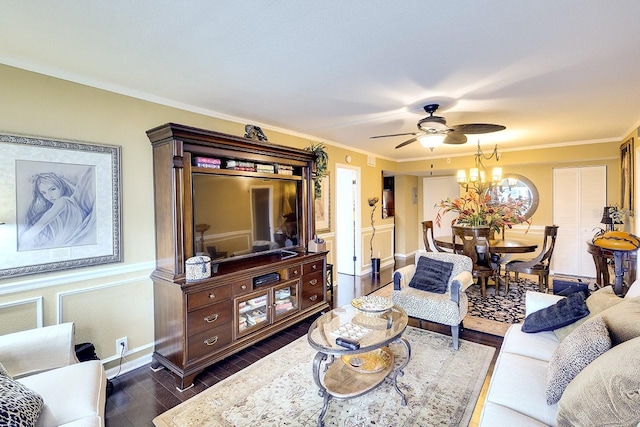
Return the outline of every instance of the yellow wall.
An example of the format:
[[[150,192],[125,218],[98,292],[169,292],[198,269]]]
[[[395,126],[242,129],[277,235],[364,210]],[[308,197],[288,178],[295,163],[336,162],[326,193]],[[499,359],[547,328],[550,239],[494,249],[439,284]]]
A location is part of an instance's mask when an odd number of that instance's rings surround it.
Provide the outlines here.
[[[0,334],[32,328],[40,323],[47,325],[70,321],[76,322],[76,335],[78,342],[93,342],[98,355],[109,368],[115,366],[117,361],[115,339],[128,336],[130,353],[127,359],[131,362],[146,360],[153,349],[153,321],[152,286],[149,277],[155,266],[152,161],[151,145],[145,131],[165,123],[171,122],[243,136],[245,123],[235,123],[153,103],[10,67],[0,65],[0,91],[5,101],[0,104],[0,134],[33,136],[56,140],[70,140],[121,146],[122,198],[122,263],[11,278],[0,278]],[[393,170],[395,163],[379,160],[375,167],[367,166],[367,155],[334,146],[327,146],[330,158],[329,170],[334,170],[335,161],[343,162],[347,154],[352,157],[352,165],[360,167],[363,172],[361,209],[363,227],[367,230],[369,211],[366,197],[381,196],[382,167]],[[311,140],[264,129],[271,142],[301,148],[309,146]],[[10,224],[13,207],[0,202],[0,217]],[[332,192],[331,224],[335,224],[335,192]],[[393,225],[393,219],[378,219],[376,226]],[[327,248],[333,248],[333,233],[328,233]],[[382,238],[387,239],[394,233],[382,233]],[[369,260],[368,246],[362,259]],[[393,253],[387,249],[387,258],[393,258]],[[387,240],[385,248],[393,247]],[[330,184],[336,186],[333,175]]]
[[[532,218],[532,227],[542,227],[553,223],[552,197],[553,187],[553,168],[601,165],[607,165],[607,199],[610,204],[619,204],[619,141],[613,142],[567,146],[554,148],[526,150],[515,152],[501,152],[499,163],[494,160],[484,161],[484,165],[488,171],[494,166],[498,165],[503,168],[503,174],[513,173],[522,175],[531,180],[538,190],[540,197],[539,206]],[[424,170],[430,170],[437,176],[455,176],[456,170],[460,168],[467,169],[474,166],[474,156],[450,158],[450,164],[445,157],[427,161],[405,162],[398,165],[397,174],[405,174],[424,173]],[[423,217],[422,210],[422,178],[418,183],[419,188],[418,193],[419,198],[417,215],[420,219],[413,222],[407,222],[408,228],[403,228],[403,222],[396,221],[396,235],[420,235],[417,226]],[[414,248],[405,247],[405,251],[397,250],[403,254],[409,254],[419,248],[419,240]],[[410,227],[415,224],[415,228]]]
[[[0,280],[0,334],[35,327],[40,316],[44,325],[68,321],[76,322],[78,342],[90,341],[96,345],[98,355],[110,368],[116,365],[115,339],[128,336],[130,352],[129,361],[146,360],[153,347],[153,320],[152,287],[149,277],[155,266],[154,250],[152,157],[151,146],[144,131],[168,122],[173,122],[243,136],[245,123],[235,123],[153,103],[5,66],[0,66],[0,92],[4,96],[0,108],[0,133],[118,145],[122,146],[122,263]],[[418,229],[422,193],[421,180],[415,173],[426,169],[424,161],[399,163],[377,158],[375,166],[368,165],[367,155],[340,147],[327,145],[330,160],[329,171],[335,170],[335,163],[345,163],[345,155],[351,156],[351,165],[361,168],[361,218],[363,241],[362,259],[364,267],[369,261],[370,209],[366,199],[374,196],[382,198],[382,170],[396,173],[396,216],[382,219],[380,202],[377,208],[375,246],[385,260],[392,260],[394,254],[409,254],[419,248]],[[541,206],[533,222],[542,224],[550,220],[551,169],[555,165],[608,164],[610,194],[617,194],[617,161],[619,142],[553,150],[532,150],[526,153],[504,153],[500,162],[506,172],[518,172],[534,180],[541,193]],[[452,158],[449,165],[444,158],[433,160],[434,171],[441,173],[473,165],[473,156]],[[301,148],[308,146],[311,140],[267,130],[263,128],[271,142]],[[335,224],[335,191],[331,193],[331,231],[324,236],[329,249],[333,248]],[[0,202],[0,215],[5,221],[12,208]],[[413,187],[417,189],[417,204],[412,201]],[[331,176],[331,187],[335,190],[335,177]],[[577,156],[586,160],[576,163]],[[330,252],[328,262],[334,262]]]

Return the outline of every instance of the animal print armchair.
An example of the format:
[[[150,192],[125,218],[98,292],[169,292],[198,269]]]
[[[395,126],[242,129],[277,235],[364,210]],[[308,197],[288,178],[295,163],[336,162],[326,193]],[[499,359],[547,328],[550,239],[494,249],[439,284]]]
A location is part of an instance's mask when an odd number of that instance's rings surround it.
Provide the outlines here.
[[[418,251],[415,258],[415,264],[406,266],[398,269],[393,273],[394,287],[391,297],[394,303],[404,309],[410,317],[442,324],[451,326],[454,350],[459,348],[459,334],[463,319],[467,313],[468,307],[468,300],[465,290],[473,283],[472,272],[472,260],[467,256],[451,253]]]

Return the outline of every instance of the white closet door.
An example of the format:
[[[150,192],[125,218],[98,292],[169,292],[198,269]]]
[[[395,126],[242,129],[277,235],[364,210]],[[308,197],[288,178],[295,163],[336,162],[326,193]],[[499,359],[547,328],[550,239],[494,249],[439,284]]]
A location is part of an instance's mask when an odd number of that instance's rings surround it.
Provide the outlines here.
[[[592,258],[587,252],[586,242],[592,238],[595,233],[594,229],[602,227],[600,223],[603,208],[606,204],[606,166],[593,166],[587,167],[555,168],[553,175],[553,210],[554,224],[559,226],[552,266],[554,273],[578,276],[595,277],[595,268]]]

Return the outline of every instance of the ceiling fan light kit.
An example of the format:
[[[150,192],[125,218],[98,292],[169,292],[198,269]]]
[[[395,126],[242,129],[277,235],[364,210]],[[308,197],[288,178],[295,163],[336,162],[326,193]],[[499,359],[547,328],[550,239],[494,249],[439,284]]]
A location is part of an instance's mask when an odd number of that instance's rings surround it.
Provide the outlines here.
[[[467,138],[465,134],[480,134],[494,132],[504,130],[506,126],[492,124],[476,123],[463,124],[451,126],[447,126],[445,117],[434,116],[435,111],[439,108],[439,104],[427,104],[423,109],[430,115],[418,121],[417,126],[420,132],[413,132],[373,136],[369,138],[377,138],[403,136],[410,135],[414,137],[399,144],[395,148],[397,149],[417,141],[422,145],[432,151],[435,147],[441,143],[448,144],[463,144],[467,142]],[[431,136],[437,136],[437,139],[427,139]]]
[[[429,134],[423,135],[417,137],[418,141],[423,147],[428,148],[432,151],[446,139],[446,135],[440,134]]]

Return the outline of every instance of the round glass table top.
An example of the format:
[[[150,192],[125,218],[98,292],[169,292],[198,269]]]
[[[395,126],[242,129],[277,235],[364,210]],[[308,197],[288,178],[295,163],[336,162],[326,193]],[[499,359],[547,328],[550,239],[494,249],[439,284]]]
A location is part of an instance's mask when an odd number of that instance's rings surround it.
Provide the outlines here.
[[[408,324],[408,316],[402,308],[395,306],[382,313],[373,313],[362,311],[351,305],[347,305],[333,310],[323,315],[314,321],[310,327],[307,335],[309,343],[315,350],[329,354],[349,354],[360,353],[379,348],[392,342],[402,335]],[[344,338],[359,343],[359,348],[354,350],[336,344],[336,338]]]

